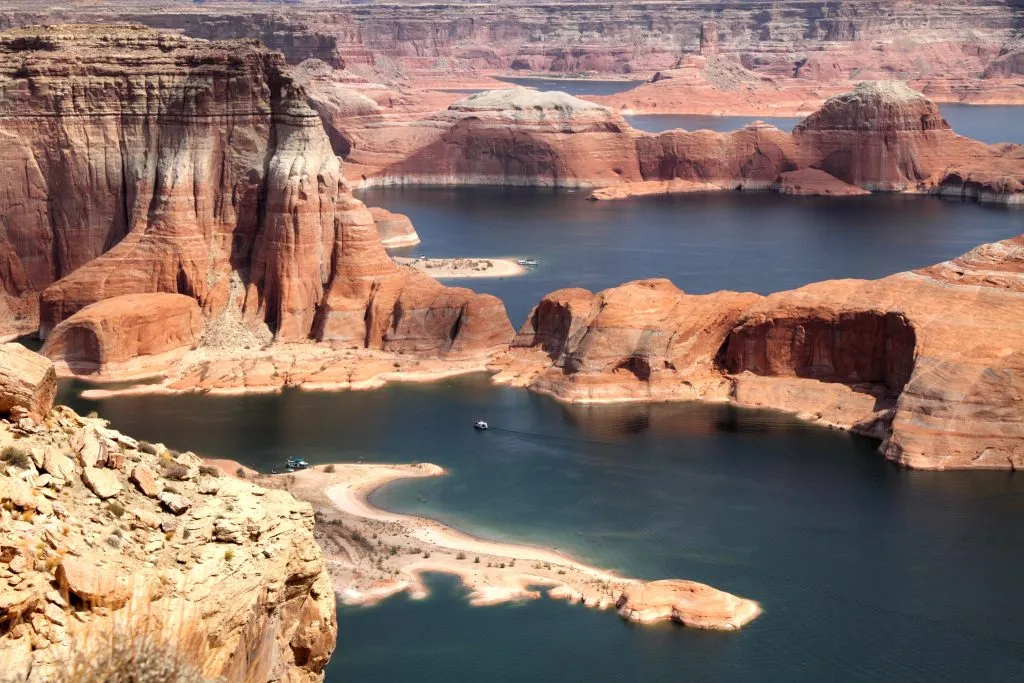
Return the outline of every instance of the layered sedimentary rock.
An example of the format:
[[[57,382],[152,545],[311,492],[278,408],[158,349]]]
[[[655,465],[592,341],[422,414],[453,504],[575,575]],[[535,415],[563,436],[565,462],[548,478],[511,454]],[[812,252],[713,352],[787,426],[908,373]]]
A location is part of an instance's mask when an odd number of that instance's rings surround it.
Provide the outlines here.
[[[158,292],[195,298],[207,318],[221,318],[230,307],[249,328],[269,329],[279,342],[318,338],[377,344],[393,326],[392,338],[418,339],[409,346],[467,350],[476,331],[465,312],[485,308],[502,318],[491,297],[479,300],[468,290],[447,288],[397,268],[384,254],[372,216],[351,195],[342,178],[341,166],[319,117],[286,70],[282,57],[251,41],[207,43],[134,26],[61,26],[19,30],[0,35],[0,74],[6,81],[0,97],[0,160],[13,171],[0,182],[0,278],[11,310],[40,294],[39,329],[43,336],[84,308],[115,297]],[[340,305],[348,319],[344,334],[336,334]],[[417,333],[401,331],[416,321]],[[366,314],[372,298],[379,308]]]
[[[697,582],[681,580],[662,580],[639,584],[625,588],[616,606],[620,614],[629,621],[643,623],[670,620],[689,627],[735,630],[740,628],[758,616],[762,610],[756,602],[735,596]]]
[[[366,185],[397,183],[485,184],[600,187],[593,199],[611,199],[646,194],[733,189],[770,189],[789,194],[855,195],[865,190],[937,193],[984,201],[1018,203],[1024,198],[1024,145],[989,145],[956,135],[941,116],[935,103],[900,82],[865,82],[831,99],[789,133],[758,121],[730,133],[676,130],[653,134],[636,131],[611,110],[559,92],[539,93],[519,88],[484,92],[453,103],[446,111],[431,115],[394,113],[333,119],[345,142],[346,174],[355,182]]]
[[[4,681],[63,681],[71,671],[91,681],[128,666],[164,665],[195,674],[193,679],[319,681],[333,649],[337,630],[334,594],[321,552],[313,537],[313,509],[282,491],[265,490],[242,480],[219,476],[192,453],[179,454],[131,438],[108,428],[103,420],[82,418],[66,407],[47,408],[43,415],[0,420],[0,439],[5,457],[0,473],[0,649]],[[20,362],[7,347],[0,349],[0,370],[10,374]]]
[[[676,400],[728,400],[740,404],[786,410],[815,421],[880,438],[887,458],[910,467],[935,469],[958,468],[1018,469],[1024,467],[1024,323],[1024,240],[1024,236],[979,247],[954,261],[873,281],[851,280],[828,281],[769,296],[726,292],[688,296],[664,280],[634,282],[596,294],[581,290],[561,290],[544,297],[522,327],[509,354],[498,366],[497,381],[526,386],[568,401]]]
[[[420,239],[410,219],[406,215],[396,213],[377,207],[371,207],[370,212],[373,217],[383,245],[386,249],[391,249],[412,246],[420,243]]]
[[[347,133],[352,142],[345,172],[355,181],[369,184],[402,183],[532,185],[572,187],[640,179],[630,128],[620,116],[601,106],[558,92],[538,92],[524,87],[478,93],[453,103],[447,110],[435,114],[357,119],[347,122]]]
[[[133,375],[148,374],[161,371],[199,343],[206,322],[195,299],[184,295],[163,293],[117,295],[88,306],[56,325],[40,352],[56,363],[62,373],[100,377],[111,374],[122,380]]]

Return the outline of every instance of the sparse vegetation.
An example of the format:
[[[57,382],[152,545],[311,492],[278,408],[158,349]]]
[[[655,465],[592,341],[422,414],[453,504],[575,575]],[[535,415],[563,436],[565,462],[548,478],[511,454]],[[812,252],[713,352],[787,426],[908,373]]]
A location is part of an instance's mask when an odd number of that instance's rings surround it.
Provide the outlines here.
[[[199,469],[200,474],[218,478],[222,475],[219,469],[215,467],[207,465],[201,465]]]
[[[225,561],[229,562],[233,560],[235,556],[235,552],[231,549],[229,549],[225,551],[224,557]]]
[[[187,479],[189,474],[189,468],[185,465],[176,462],[172,461],[161,463],[161,470],[164,477],[178,481],[183,481]]]
[[[13,445],[7,445],[0,452],[0,460],[10,465],[24,469],[26,469],[31,466],[32,462],[29,450],[21,446]]]
[[[236,471],[236,476],[241,479],[245,479],[247,475],[245,470],[243,467],[239,467]]]
[[[147,441],[139,441],[138,450],[144,453],[153,455],[157,455],[158,451],[157,447],[153,444]]]
[[[107,505],[107,510],[115,517],[120,518],[126,513],[126,508],[122,504],[114,500],[110,500]]]
[[[475,564],[479,564],[480,563],[480,559],[477,555],[477,557],[475,557],[474,562]]]
[[[329,464],[325,466],[323,471],[326,473],[333,473],[337,470],[334,464]]]
[[[463,552],[459,552],[456,557],[457,560],[462,560],[466,559],[466,554]]]

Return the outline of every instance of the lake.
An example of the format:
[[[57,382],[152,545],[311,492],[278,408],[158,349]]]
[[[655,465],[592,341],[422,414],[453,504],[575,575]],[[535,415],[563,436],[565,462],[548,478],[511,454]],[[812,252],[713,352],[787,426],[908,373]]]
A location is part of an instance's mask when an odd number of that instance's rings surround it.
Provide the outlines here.
[[[129,434],[267,469],[294,454],[318,463],[365,460],[436,462],[451,471],[444,478],[400,482],[375,493],[372,502],[392,510],[429,516],[486,537],[551,545],[593,563],[646,579],[675,577],[699,580],[763,602],[765,614],[739,633],[712,633],[673,627],[630,626],[614,615],[548,601],[490,608],[470,608],[451,579],[437,578],[435,597],[418,603],[399,596],[374,609],[341,608],[339,645],[326,677],[331,683],[405,680],[414,675],[418,681],[650,681],[691,680],[769,681],[874,680],[927,681],[1024,680],[1024,593],[1024,478],[1007,473],[928,473],[903,471],[885,462],[867,439],[805,425],[786,415],[720,405],[676,404],[576,407],[470,376],[432,384],[395,386],[372,392],[317,393],[294,390],[277,395],[121,397],[97,401],[74,400],[66,383],[61,397],[81,411],[96,409]],[[490,432],[474,432],[470,422],[480,414],[491,420]]]
[[[226,397],[191,395],[80,399],[82,384],[63,382],[59,399],[84,412],[95,410],[132,436],[268,469],[297,454],[315,464],[356,461],[435,462],[450,471],[444,478],[398,482],[373,494],[372,502],[390,510],[428,516],[488,538],[553,546],[589,562],[640,578],[692,578],[761,602],[766,613],[738,634],[631,625],[610,614],[547,600],[486,608],[470,608],[450,577],[432,577],[435,596],[420,602],[398,596],[373,609],[339,608],[339,644],[326,676],[330,683],[502,681],[615,683],[621,681],[1024,681],[1024,477],[1008,472],[909,472],[886,463],[871,440],[808,425],[784,414],[701,404],[570,406],[521,390],[493,386],[484,375],[472,375],[424,385],[398,385],[371,392],[302,392]],[[608,287],[633,278],[665,275],[690,292],[727,288],[767,292],[830,277],[874,277],[947,259],[974,246],[1020,232],[1022,212],[930,198],[882,195],[855,199],[791,198],[765,193],[721,193],[601,203],[586,202],[581,192],[488,188],[412,188],[378,188],[359,193],[365,201],[410,215],[425,243],[412,251],[435,256],[537,256],[542,264],[525,277],[460,283],[503,296],[517,325],[542,294],[562,286]],[[493,429],[476,433],[470,423],[482,415]]]
[[[933,264],[954,257],[981,243],[1010,237],[1022,231],[1024,211],[917,196],[893,195],[847,198],[795,198],[766,193],[719,193],[641,198],[610,202],[587,202],[586,193],[530,188],[438,188],[414,187],[373,188],[357,193],[366,203],[409,215],[424,243],[395,253],[436,257],[477,256],[484,257],[533,256],[541,265],[524,276],[501,280],[481,279],[448,281],[500,296],[505,302],[514,325],[518,326],[544,293],[575,285],[596,291],[642,277],[668,277],[686,292],[703,293],[724,289],[770,293],[825,279],[845,277],[874,278]]]

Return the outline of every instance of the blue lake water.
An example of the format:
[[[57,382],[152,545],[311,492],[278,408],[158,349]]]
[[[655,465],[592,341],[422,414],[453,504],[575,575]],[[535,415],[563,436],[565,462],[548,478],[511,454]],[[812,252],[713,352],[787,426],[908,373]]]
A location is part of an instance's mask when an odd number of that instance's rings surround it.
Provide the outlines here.
[[[651,132],[659,132],[676,129],[681,129],[689,131],[708,130],[719,132],[725,132],[737,130],[754,121],[760,120],[788,132],[800,121],[801,117],[765,117],[731,116],[681,115],[653,114],[655,115],[630,115],[624,117],[630,125],[639,130]]]
[[[608,95],[620,93],[633,88],[644,81],[634,80],[608,80],[519,77],[497,77],[498,80],[543,91],[561,91],[573,95]]]
[[[365,202],[409,215],[424,243],[400,254],[434,256],[534,256],[541,265],[525,276],[500,280],[482,279],[451,281],[502,297],[516,327],[544,294],[569,285],[598,290],[645,277],[668,277],[685,291],[702,293],[723,289],[769,293],[824,279],[844,277],[875,278],[936,263],[960,254],[981,243],[1010,237],[1024,230],[1024,211],[912,196],[890,195],[850,198],[791,198],[768,193],[720,193],[602,202],[586,201],[585,193],[522,188],[455,188],[396,187],[371,189],[358,193]]]
[[[677,577],[699,580],[763,602],[765,614],[740,633],[711,633],[668,626],[634,627],[610,614],[550,601],[471,609],[451,578],[433,577],[434,597],[418,603],[399,596],[374,609],[340,608],[339,646],[328,670],[328,682],[583,681],[1020,681],[1024,670],[1024,477],[1004,472],[909,472],[887,464],[870,440],[806,425],[779,413],[694,404],[569,406],[520,390],[494,386],[478,374],[425,385],[398,385],[371,392],[303,392],[242,396],[129,396],[95,401],[78,398],[79,383],[62,383],[60,399],[82,412],[97,410],[117,427],[136,437],[268,469],[297,454],[315,464],[348,461],[435,462],[451,472],[443,478],[396,483],[373,494],[372,502],[392,510],[429,516],[485,537],[553,546],[590,562],[646,579]],[[729,288],[768,292],[834,276],[875,277],[952,257],[975,245],[1021,232],[1023,212],[920,197],[881,196],[844,200],[733,193],[602,203],[585,202],[583,193],[483,188],[386,188],[360,193],[367,202],[410,214],[425,244],[411,252],[439,256],[536,255],[542,265],[525,277],[463,283],[504,297],[516,325],[543,293],[572,284],[598,289],[638,277],[667,276],[689,292]],[[475,417],[486,416],[493,428],[483,434],[470,428]]]
[[[438,579],[434,597],[418,603],[399,597],[373,609],[340,608],[340,640],[327,681],[466,680],[527,681],[766,681],[1024,681],[1024,599],[1024,478],[1006,473],[928,473],[904,471],[885,463],[869,440],[802,424],[785,415],[718,405],[678,404],[572,407],[523,391],[493,386],[480,375],[425,385],[393,386],[374,392],[325,393],[288,391],[279,395],[122,397],[98,401],[75,400],[67,384],[61,397],[82,411],[97,409],[117,427],[142,438],[267,468],[294,454],[316,463],[357,460],[432,461],[450,469],[447,477],[398,483],[377,492],[371,500],[388,509],[429,516],[486,537],[544,544],[641,578],[686,577],[762,601],[765,614],[738,634],[710,633],[667,626],[649,628],[627,625],[614,615],[549,601],[491,608],[470,608],[450,580]],[[493,430],[478,434],[469,425],[478,414],[489,417]]]

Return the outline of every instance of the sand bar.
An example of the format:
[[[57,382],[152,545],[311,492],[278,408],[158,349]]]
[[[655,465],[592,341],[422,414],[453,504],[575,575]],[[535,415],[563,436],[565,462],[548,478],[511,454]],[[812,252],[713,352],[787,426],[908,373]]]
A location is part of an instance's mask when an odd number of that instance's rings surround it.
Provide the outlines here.
[[[527,268],[519,264],[515,258],[419,258],[393,257],[394,261],[399,264],[411,267],[438,279],[455,278],[494,278],[519,276],[527,272]]]

